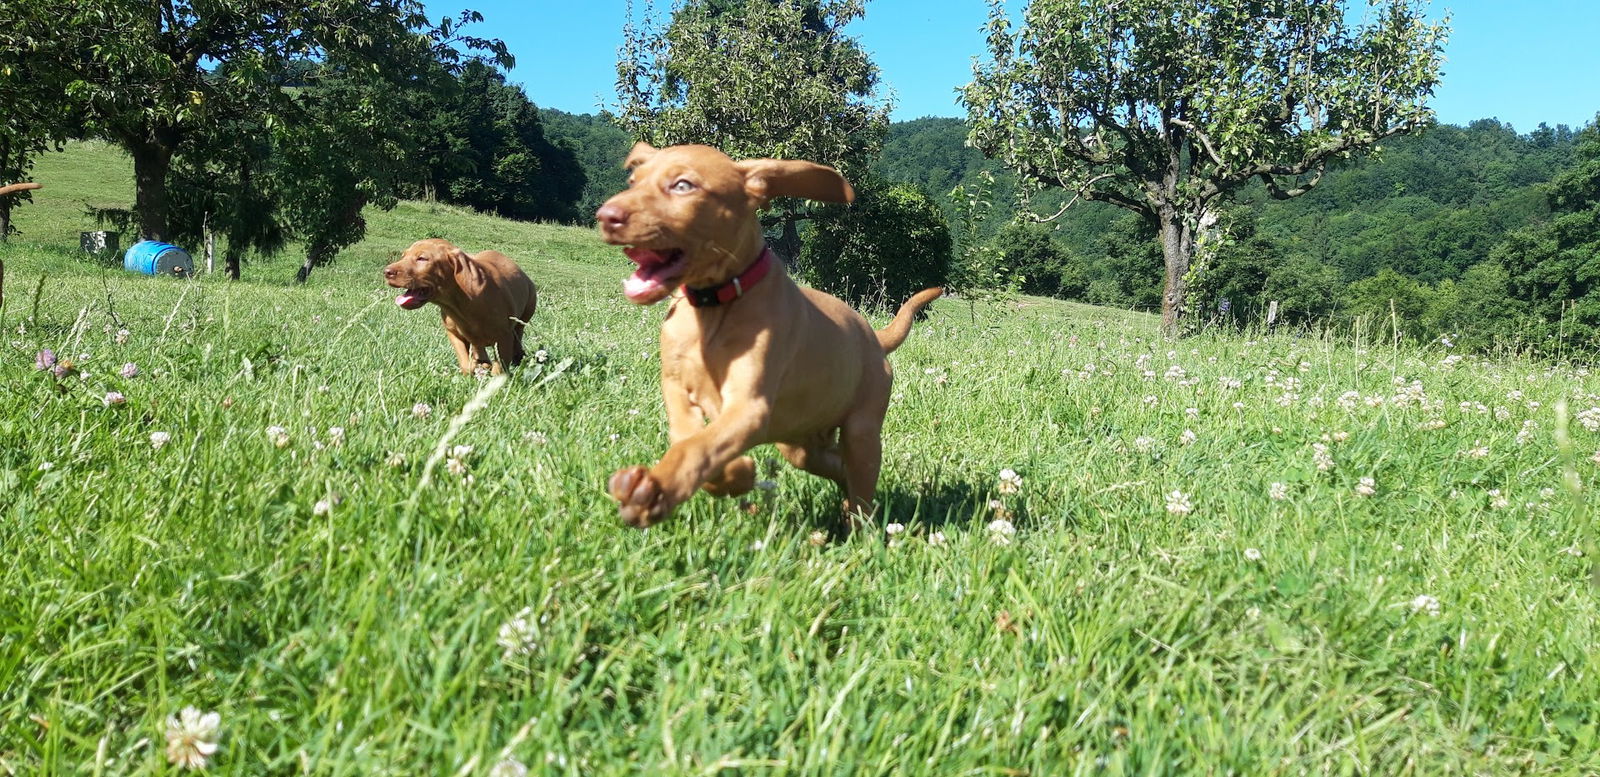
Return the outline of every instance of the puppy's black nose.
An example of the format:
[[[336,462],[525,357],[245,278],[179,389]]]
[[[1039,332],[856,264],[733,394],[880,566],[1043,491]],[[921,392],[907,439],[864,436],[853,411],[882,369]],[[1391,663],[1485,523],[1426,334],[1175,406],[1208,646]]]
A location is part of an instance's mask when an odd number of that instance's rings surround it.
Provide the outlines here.
[[[626,225],[629,213],[621,207],[611,203],[607,203],[597,210],[596,216],[602,228],[607,229],[618,229]]]

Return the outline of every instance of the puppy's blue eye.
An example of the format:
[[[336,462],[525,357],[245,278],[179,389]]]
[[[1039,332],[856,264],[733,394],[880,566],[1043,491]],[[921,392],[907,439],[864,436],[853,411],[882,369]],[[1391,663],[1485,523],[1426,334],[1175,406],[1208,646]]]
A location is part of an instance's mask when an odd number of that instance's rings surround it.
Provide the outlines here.
[[[671,184],[670,191],[681,194],[692,191],[696,188],[693,183],[686,179],[680,179]]]

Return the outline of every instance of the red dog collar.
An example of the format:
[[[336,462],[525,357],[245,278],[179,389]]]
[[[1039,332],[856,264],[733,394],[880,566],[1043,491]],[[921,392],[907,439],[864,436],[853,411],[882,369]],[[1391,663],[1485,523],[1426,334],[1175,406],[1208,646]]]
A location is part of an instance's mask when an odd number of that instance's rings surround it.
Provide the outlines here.
[[[728,304],[741,297],[743,293],[757,284],[768,274],[776,259],[770,248],[764,246],[762,252],[754,262],[741,273],[730,280],[714,287],[696,289],[686,285],[682,287],[685,299],[694,307],[711,307]]]

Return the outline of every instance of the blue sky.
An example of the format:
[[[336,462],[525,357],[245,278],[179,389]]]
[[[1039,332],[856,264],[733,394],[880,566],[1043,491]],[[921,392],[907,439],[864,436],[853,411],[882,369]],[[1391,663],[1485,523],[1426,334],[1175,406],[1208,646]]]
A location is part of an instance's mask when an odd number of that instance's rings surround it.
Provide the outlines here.
[[[1600,0],[1434,0],[1434,12],[1450,12],[1453,18],[1444,80],[1433,104],[1441,121],[1460,124],[1488,116],[1512,123],[1519,131],[1529,131],[1542,122],[1585,126],[1600,112]],[[484,13],[486,21],[471,32],[504,39],[519,62],[509,79],[522,84],[536,104],[584,114],[614,102],[615,61],[626,13],[623,0],[427,0],[434,16],[469,7]],[[953,90],[970,80],[972,59],[983,51],[982,27],[987,11],[983,0],[869,0],[866,17],[848,28],[871,53],[895,99],[894,119],[963,115]],[[1010,0],[1009,6],[1021,8],[1022,0]]]

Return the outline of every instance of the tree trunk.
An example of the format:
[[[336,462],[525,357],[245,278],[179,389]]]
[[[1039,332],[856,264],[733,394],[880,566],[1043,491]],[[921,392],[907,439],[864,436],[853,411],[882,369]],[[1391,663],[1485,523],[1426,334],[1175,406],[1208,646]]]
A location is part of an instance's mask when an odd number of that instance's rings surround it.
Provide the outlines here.
[[[1184,313],[1184,306],[1187,289],[1187,276],[1194,253],[1195,248],[1193,227],[1185,222],[1182,214],[1175,208],[1162,208],[1156,215],[1157,224],[1162,245],[1166,273],[1162,303],[1162,332],[1165,337],[1177,338],[1180,334],[1179,320]]]
[[[224,270],[226,275],[229,280],[236,281],[240,279],[241,261],[241,251],[233,246],[230,239],[229,245],[224,255]]]
[[[209,213],[204,220],[202,229],[204,236],[205,271],[208,276],[214,272],[215,248],[215,234],[209,224]]]
[[[0,243],[7,242],[10,230],[12,202],[9,196],[0,196]],[[0,261],[0,305],[3,305],[4,269],[4,264]]]
[[[136,185],[135,215],[138,221],[141,237],[149,240],[166,241],[168,232],[168,202],[167,179],[173,153],[170,147],[155,140],[145,139],[124,143],[133,159]]]
[[[305,261],[296,273],[296,284],[302,284],[306,283],[313,269],[325,263],[324,255],[329,252],[326,247],[314,243],[307,247]]]
[[[295,281],[298,284],[303,284],[307,282],[312,271],[315,265],[312,255],[309,250],[302,266],[297,271]]]

